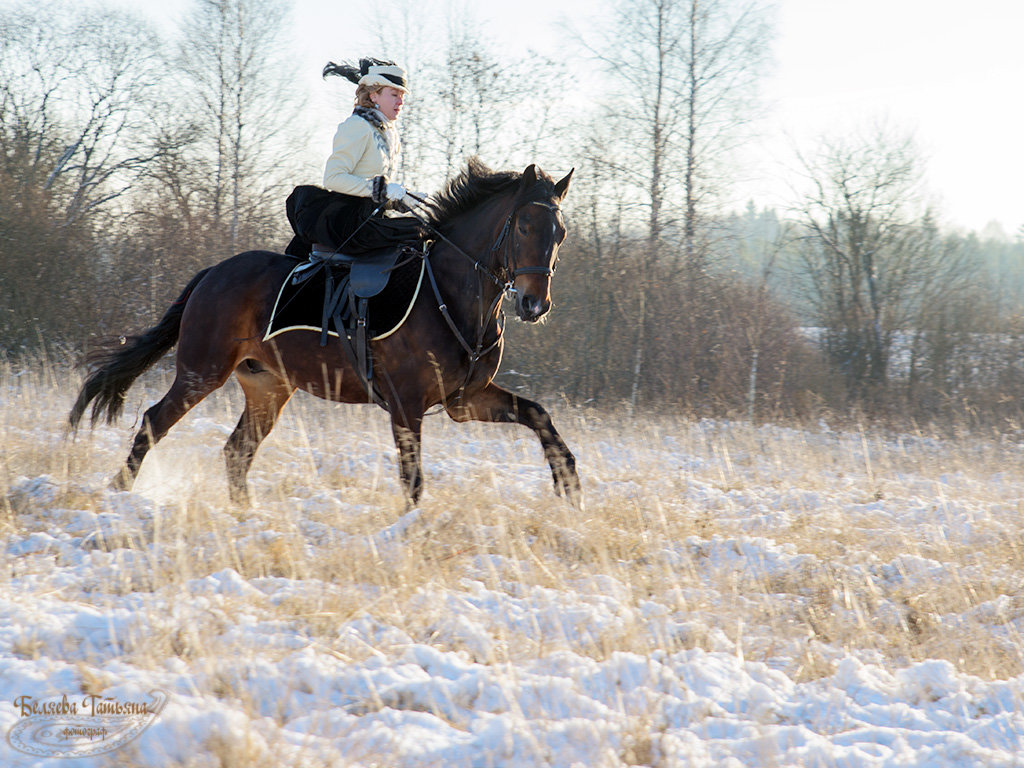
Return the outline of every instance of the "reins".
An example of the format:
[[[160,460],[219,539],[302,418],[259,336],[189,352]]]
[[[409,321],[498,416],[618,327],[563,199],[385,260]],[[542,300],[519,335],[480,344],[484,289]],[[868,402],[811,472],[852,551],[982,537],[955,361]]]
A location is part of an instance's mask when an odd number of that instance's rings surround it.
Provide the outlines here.
[[[473,264],[474,269],[478,276],[478,301],[481,311],[477,326],[476,346],[471,346],[452,318],[439,288],[427,251],[421,254],[434,295],[443,318],[458,343],[469,356],[470,362],[466,378],[458,391],[456,402],[461,399],[480,359],[498,347],[502,341],[505,324],[505,314],[498,310],[503,299],[512,297],[517,291],[514,285],[515,278],[523,274],[540,274],[550,278],[554,272],[553,268],[539,266],[517,267],[512,264],[512,242],[509,236],[513,220],[520,210],[529,205],[540,205],[554,211],[560,210],[557,205],[541,201],[530,201],[515,207],[508,215],[494,243],[489,250],[489,255],[493,257],[508,239],[502,264],[503,280],[489,266],[474,258],[413,209],[409,210],[431,233]],[[484,311],[483,292],[479,276],[482,274],[489,278],[500,290],[488,309]],[[496,315],[498,324],[496,337],[492,343],[484,348],[488,316]],[[421,197],[410,195],[420,202],[425,202]]]
[[[496,340],[483,350],[483,341],[486,334],[486,322],[478,324],[477,343],[475,348],[471,347],[453,320],[442,296],[428,256],[423,254],[427,274],[440,311],[446,323],[460,345],[470,357],[470,375],[473,368],[480,358],[492,351],[498,346],[501,340],[504,328],[504,314],[499,312],[499,325]],[[481,312],[483,319],[493,314],[504,297],[504,293],[499,293],[492,302],[490,307],[486,313]]]
[[[558,205],[543,201],[529,201],[516,206],[508,215],[495,241],[488,252],[492,262],[496,253],[505,245],[500,275],[486,264],[470,255],[413,208],[407,209],[429,232],[470,262],[478,276],[478,302],[480,313],[476,327],[476,344],[471,345],[453,319],[439,287],[430,259],[429,248],[419,252],[440,312],[453,336],[469,357],[469,366],[465,380],[459,388],[456,401],[461,400],[480,360],[498,347],[502,341],[506,319],[500,305],[503,299],[510,298],[518,292],[513,283],[520,274],[536,274],[552,277],[554,268],[543,266],[519,267],[513,263],[513,242],[509,236],[513,221],[520,210],[530,205],[539,205],[554,211],[560,210]],[[481,275],[485,276],[500,290],[485,312],[482,280]],[[496,316],[497,326],[495,341],[484,347],[488,324],[487,317]],[[383,206],[379,206],[371,215],[364,220],[334,252],[338,253]],[[327,265],[328,259],[321,259],[307,276],[307,280]],[[408,194],[421,203],[426,201],[414,194]]]
[[[516,291],[511,286],[516,277],[525,274],[538,274],[550,277],[555,273],[552,267],[536,266],[519,267],[511,264],[511,240],[505,250],[503,266],[504,280],[479,260],[474,258],[453,242],[429,221],[424,218],[414,209],[410,208],[409,212],[434,235],[472,263],[476,271],[484,274],[506,294]],[[493,255],[499,250],[509,234],[513,220],[522,208],[532,205],[541,206],[553,211],[560,211],[559,205],[541,201],[529,201],[516,206],[508,215],[494,243],[489,250],[489,254]],[[427,201],[416,195],[409,193],[410,197],[422,203]]]

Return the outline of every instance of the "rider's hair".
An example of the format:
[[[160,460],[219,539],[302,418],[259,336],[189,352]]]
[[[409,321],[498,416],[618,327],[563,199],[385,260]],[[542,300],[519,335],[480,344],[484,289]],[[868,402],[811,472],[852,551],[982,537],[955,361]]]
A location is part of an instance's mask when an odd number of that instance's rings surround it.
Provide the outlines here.
[[[364,85],[357,86],[355,97],[355,105],[360,107],[371,108],[375,108],[375,105],[370,98],[370,94],[380,92],[386,86],[378,85]]]
[[[333,62],[328,62],[323,69],[321,76],[325,78],[329,75],[341,76],[358,85],[360,78],[368,74],[370,66],[394,66],[394,62],[390,61],[380,60],[373,58],[361,58],[357,66],[344,61],[341,65]]]

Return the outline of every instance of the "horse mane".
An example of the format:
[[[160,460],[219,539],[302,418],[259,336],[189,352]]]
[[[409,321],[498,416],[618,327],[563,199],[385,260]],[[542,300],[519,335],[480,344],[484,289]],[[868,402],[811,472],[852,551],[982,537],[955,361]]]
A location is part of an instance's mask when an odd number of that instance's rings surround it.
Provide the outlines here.
[[[516,191],[523,177],[523,173],[511,171],[492,171],[475,155],[468,160],[466,168],[448,181],[443,189],[430,198],[428,217],[433,226],[438,227],[471,210],[492,197]],[[554,181],[546,174],[538,169],[536,184],[528,190],[524,190],[521,202],[549,200],[554,194]]]

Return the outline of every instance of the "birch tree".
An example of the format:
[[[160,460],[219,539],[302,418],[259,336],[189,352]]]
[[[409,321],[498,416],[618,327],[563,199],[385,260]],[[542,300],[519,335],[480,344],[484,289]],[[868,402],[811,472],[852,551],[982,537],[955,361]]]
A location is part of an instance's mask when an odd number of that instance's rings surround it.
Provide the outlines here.
[[[841,375],[851,399],[861,400],[883,391],[888,383],[895,335],[929,326],[940,302],[949,301],[964,283],[963,249],[954,247],[939,235],[929,212],[921,202],[923,164],[912,138],[877,128],[865,136],[823,140],[816,155],[802,160],[811,185],[798,208],[804,232],[800,252],[808,300],[817,324],[823,329],[822,345],[832,367]]]
[[[438,186],[446,178],[461,170],[470,156],[479,156],[489,167],[519,169],[535,162],[551,172],[567,172],[575,163],[567,158],[570,126],[554,119],[558,105],[551,95],[569,82],[564,64],[533,52],[509,54],[492,38],[470,5],[449,2],[398,2],[374,7],[374,26],[379,30],[378,41],[383,57],[393,59],[409,71],[413,86],[408,108],[401,118],[403,178],[413,185]]]
[[[766,7],[756,0],[621,0],[612,4],[613,19],[601,42],[589,46],[618,87],[604,119],[620,133],[620,152],[601,158],[621,183],[633,187],[645,231],[646,251],[641,261],[636,306],[636,332],[630,403],[638,402],[649,332],[648,295],[656,279],[682,275],[683,300],[692,303],[709,255],[702,225],[712,211],[717,192],[727,183],[727,160],[743,134],[742,129],[756,114],[756,87],[767,60],[771,21]]]
[[[296,143],[286,140],[299,108],[293,85],[293,66],[284,57],[283,35],[291,7],[283,0],[195,0],[181,32],[177,62],[188,121],[178,134],[194,130],[197,134],[190,161],[209,168],[203,204],[209,207],[215,225],[228,239],[232,253],[267,237],[276,222],[283,221],[283,201],[289,182],[289,159]]]

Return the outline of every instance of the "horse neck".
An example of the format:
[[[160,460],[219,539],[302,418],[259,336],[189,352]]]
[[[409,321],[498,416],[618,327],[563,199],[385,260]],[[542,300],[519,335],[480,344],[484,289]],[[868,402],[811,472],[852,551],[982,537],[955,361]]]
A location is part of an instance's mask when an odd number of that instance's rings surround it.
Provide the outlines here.
[[[500,248],[494,253],[492,249],[514,207],[515,197],[511,194],[497,196],[479,204],[469,211],[454,218],[449,226],[444,227],[446,236],[468,254],[495,273],[501,270],[502,264]],[[471,268],[473,264],[463,256],[454,254]]]
[[[500,286],[476,269],[474,261],[478,262],[496,276],[500,273],[503,263],[504,244],[492,251],[513,207],[514,195],[502,195],[482,203],[469,211],[456,217],[449,226],[444,227],[446,237],[465,253],[460,253],[442,241],[437,244],[436,251],[442,257],[437,259],[437,271],[443,287],[448,285],[455,295],[445,298],[449,305],[458,307],[457,313],[476,323],[482,311],[487,311],[501,290]]]

